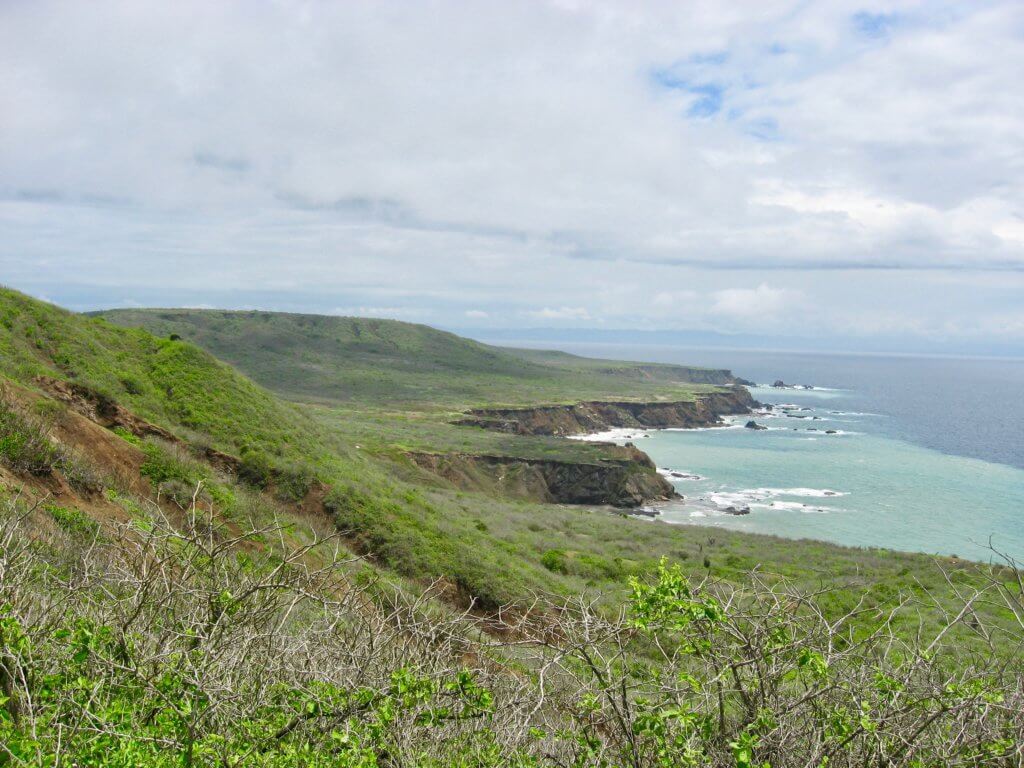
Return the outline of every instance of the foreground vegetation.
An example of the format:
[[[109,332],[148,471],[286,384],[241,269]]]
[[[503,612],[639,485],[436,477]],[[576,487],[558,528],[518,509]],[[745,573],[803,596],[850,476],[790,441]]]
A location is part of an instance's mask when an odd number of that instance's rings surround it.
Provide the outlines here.
[[[0,293],[0,765],[555,766],[1017,765],[1023,760],[1021,579],[1011,563],[982,564],[637,521],[590,508],[535,503],[460,490],[415,468],[400,449],[422,446],[523,451],[509,436],[454,428],[430,438],[432,418],[409,403],[391,412],[371,404],[301,406],[284,401],[190,343],[76,315],[6,290]],[[536,365],[596,365],[535,353]],[[537,439],[529,448],[544,456],[561,443]],[[122,422],[108,421],[116,406],[131,411]]]
[[[431,610],[429,589],[416,598],[361,575],[328,536],[297,547],[266,543],[293,533],[274,525],[235,532],[193,504],[174,522],[153,505],[106,535],[73,527],[50,537],[39,535],[32,519],[39,511],[8,500],[0,512],[0,765],[243,766],[711,766],[1014,765],[1023,757],[1024,703],[1021,669],[991,653],[967,654],[947,642],[949,628],[970,616],[979,602],[1000,602],[1017,616],[1017,626],[973,628],[988,639],[998,632],[1019,645],[1023,615],[1019,580],[999,581],[961,595],[964,604],[936,633],[896,633],[887,614],[857,606],[836,619],[824,615],[815,596],[755,578],[742,587],[710,579],[693,585],[677,567],[664,565],[631,581],[631,595],[621,611],[603,610],[596,595],[563,601],[539,596],[529,610],[480,618]],[[863,632],[862,614],[870,615],[872,628]]]

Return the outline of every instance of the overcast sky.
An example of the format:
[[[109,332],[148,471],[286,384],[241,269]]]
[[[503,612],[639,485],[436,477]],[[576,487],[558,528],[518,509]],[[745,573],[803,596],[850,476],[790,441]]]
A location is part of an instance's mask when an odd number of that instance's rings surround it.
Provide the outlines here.
[[[66,2],[0,0],[0,282],[75,309],[148,305],[246,307],[393,317],[452,327],[565,327],[683,329],[871,340],[1024,348],[1024,2],[1004,2],[522,2]]]

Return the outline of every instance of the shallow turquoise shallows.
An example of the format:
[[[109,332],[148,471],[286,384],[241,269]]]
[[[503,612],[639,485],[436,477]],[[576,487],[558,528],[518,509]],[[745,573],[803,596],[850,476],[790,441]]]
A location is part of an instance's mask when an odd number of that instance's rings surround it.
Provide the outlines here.
[[[939,452],[886,436],[885,416],[842,409],[835,404],[845,400],[840,391],[752,389],[754,396],[762,401],[800,407],[752,417],[767,430],[751,430],[743,426],[750,417],[731,418],[729,427],[705,430],[636,432],[631,439],[649,454],[687,500],[662,507],[662,519],[668,522],[706,525],[799,538],[813,538],[847,545],[881,547],[986,560],[993,556],[988,544],[1024,562],[1024,469]],[[728,514],[728,508],[750,510],[747,515]],[[698,480],[673,477],[671,473],[701,476]]]

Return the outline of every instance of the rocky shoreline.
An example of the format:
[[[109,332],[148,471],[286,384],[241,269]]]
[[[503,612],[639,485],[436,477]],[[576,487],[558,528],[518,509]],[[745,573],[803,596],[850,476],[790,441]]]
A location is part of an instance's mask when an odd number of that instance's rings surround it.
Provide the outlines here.
[[[645,504],[681,498],[667,478],[661,475],[648,455],[631,444],[627,444],[621,457],[612,456],[595,462],[583,462],[463,453],[408,452],[407,456],[417,466],[443,478],[459,488],[478,490],[493,489],[510,496],[561,503],[606,505],[637,510],[644,509],[649,517],[658,514]],[[734,384],[719,391],[704,394],[687,401],[588,401],[570,405],[545,405],[529,407],[473,409],[453,423],[460,425],[492,430],[511,434],[570,437],[600,433],[612,429],[698,428],[721,425],[723,415],[749,413],[759,405],[743,385]]]
[[[456,420],[455,424],[523,435],[571,436],[598,433],[616,428],[689,428],[714,426],[722,423],[721,417],[725,415],[744,414],[759,406],[744,386],[734,385],[722,391],[699,395],[688,401],[666,401],[644,402],[622,401],[590,401],[569,405],[550,405],[530,407],[472,409],[466,416]]]

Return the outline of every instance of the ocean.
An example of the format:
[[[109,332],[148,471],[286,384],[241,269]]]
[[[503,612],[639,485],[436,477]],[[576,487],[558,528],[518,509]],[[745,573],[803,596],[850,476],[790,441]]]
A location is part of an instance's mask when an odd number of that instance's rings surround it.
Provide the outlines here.
[[[985,560],[995,558],[991,547],[1024,563],[1024,360],[804,354],[571,344],[568,351],[594,356],[669,362],[729,368],[738,376],[766,385],[780,378],[788,384],[807,384],[814,390],[751,387],[755,399],[776,405],[774,411],[752,417],[767,430],[745,429],[749,416],[730,418],[728,427],[703,430],[634,431],[618,441],[632,441],[647,452],[686,500],[661,506],[661,519],[671,523],[719,527],[796,538],[810,538],[854,546],[880,547]],[[746,515],[728,514],[728,508],[750,510]]]

